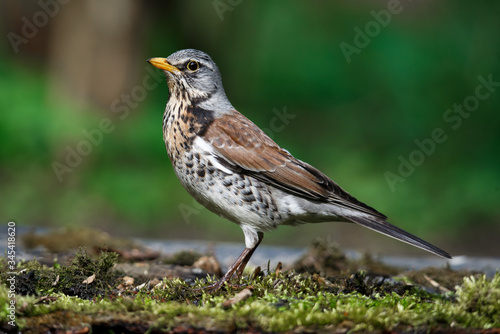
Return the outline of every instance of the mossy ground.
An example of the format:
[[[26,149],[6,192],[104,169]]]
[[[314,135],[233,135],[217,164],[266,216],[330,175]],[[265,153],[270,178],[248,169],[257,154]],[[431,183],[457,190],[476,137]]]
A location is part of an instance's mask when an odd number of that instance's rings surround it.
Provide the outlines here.
[[[74,258],[63,264],[55,262],[51,265],[42,265],[36,261],[18,263],[15,290],[16,309],[14,327],[9,325],[9,288],[6,261],[0,261],[0,318],[1,330],[7,332],[95,333],[105,331],[112,333],[158,333],[162,332],[187,333],[203,332],[214,333],[232,332],[249,333],[274,332],[323,332],[327,333],[362,332],[497,332],[500,325],[500,273],[490,279],[482,275],[470,275],[457,279],[461,274],[448,269],[410,273],[406,275],[395,276],[396,268],[388,268],[366,258],[360,261],[349,263],[339,251],[327,243],[319,242],[311,250],[315,255],[306,255],[293,269],[285,270],[280,268],[250,272],[235,286],[229,285],[216,292],[196,289],[208,285],[214,278],[207,275],[205,279],[193,279],[191,284],[180,278],[148,279],[141,277],[124,280],[125,273],[117,271],[113,265],[119,258],[115,252],[102,252],[94,258],[81,248]],[[318,264],[314,269],[304,270],[309,265],[307,257],[315,257]],[[435,282],[426,288],[425,282]],[[337,259],[331,262],[324,258]]]

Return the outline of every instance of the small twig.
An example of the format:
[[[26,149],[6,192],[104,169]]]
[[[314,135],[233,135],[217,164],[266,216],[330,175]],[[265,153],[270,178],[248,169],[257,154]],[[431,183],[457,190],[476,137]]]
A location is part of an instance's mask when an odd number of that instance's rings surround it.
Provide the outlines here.
[[[238,293],[233,297],[224,301],[222,304],[222,305],[224,308],[228,308],[238,303],[247,299],[251,296],[252,296],[252,292],[250,289],[246,288],[247,289],[244,289]]]
[[[451,291],[445,287],[444,287],[434,280],[427,275],[425,273],[423,276],[431,285],[446,293]]]

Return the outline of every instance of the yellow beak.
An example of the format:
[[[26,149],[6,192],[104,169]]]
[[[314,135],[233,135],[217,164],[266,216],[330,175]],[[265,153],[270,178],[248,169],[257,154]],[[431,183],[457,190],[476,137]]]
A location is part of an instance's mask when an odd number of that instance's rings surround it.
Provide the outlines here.
[[[157,57],[155,58],[151,58],[147,60],[149,63],[158,68],[164,70],[171,72],[171,73],[180,72],[180,70],[176,67],[170,64],[169,63],[166,58],[161,58]]]

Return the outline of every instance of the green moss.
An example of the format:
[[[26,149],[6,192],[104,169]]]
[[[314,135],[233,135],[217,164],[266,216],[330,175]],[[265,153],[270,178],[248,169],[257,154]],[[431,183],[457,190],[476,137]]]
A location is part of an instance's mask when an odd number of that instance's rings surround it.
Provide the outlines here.
[[[16,282],[15,289],[17,294],[22,295],[34,295],[38,296],[51,294],[60,292],[70,296],[77,296],[88,299],[100,295],[104,294],[112,289],[116,284],[117,273],[111,272],[110,270],[118,258],[118,254],[111,252],[102,252],[97,259],[92,259],[83,247],[75,255],[74,259],[67,265],[61,265],[55,261],[54,266],[50,267],[42,265],[35,260],[24,262],[19,262],[18,267],[19,271],[16,276]],[[0,264],[0,278],[4,283],[9,277],[6,262],[3,260]],[[91,283],[84,283],[84,281],[95,274],[95,277]]]
[[[430,293],[421,288],[398,281],[380,280],[363,272],[329,279],[315,274],[276,271],[251,275],[240,280],[239,285],[227,285],[216,293],[200,289],[213,281],[212,277],[196,281],[192,287],[181,279],[164,280],[155,288],[146,286],[127,289],[117,289],[116,274],[111,270],[117,254],[103,253],[96,259],[92,259],[81,249],[71,263],[49,268],[33,262],[22,264],[27,270],[18,275],[16,285],[21,283],[20,277],[31,271],[36,293],[16,295],[16,323],[21,330],[28,332],[34,328],[48,331],[79,330],[129,332],[133,330],[138,332],[173,330],[181,331],[198,330],[228,332],[262,331],[266,332],[309,331],[327,332],[334,331],[371,332],[449,330],[456,328],[487,329],[500,326],[500,273],[491,280],[483,276],[465,278],[455,290],[445,294]],[[96,278],[82,293],[69,293],[66,289],[70,286],[79,286],[84,289],[82,281],[94,273]],[[246,300],[227,305],[227,301],[244,288],[251,289],[251,296]],[[10,302],[7,286],[0,283],[0,306]],[[3,306],[0,309],[1,330],[7,330],[8,310]],[[51,286],[55,275],[60,275],[58,284]]]
[[[337,294],[328,291],[328,285],[317,282],[311,277],[281,274],[276,277],[268,275],[254,284],[252,297],[227,309],[222,304],[235,291],[212,294],[200,293],[198,300],[170,301],[170,297],[177,298],[177,291],[173,287],[184,284],[177,280],[163,282],[168,286],[164,290],[152,293],[141,292],[136,297],[122,296],[112,300],[107,298],[92,301],[55,293],[56,300],[48,304],[40,304],[33,296],[18,296],[18,305],[28,305],[18,312],[18,323],[28,329],[44,321],[45,329],[64,324],[71,327],[74,323],[71,319],[82,321],[88,326],[102,326],[105,319],[113,319],[112,324],[136,326],[140,324],[146,328],[157,328],[170,329],[181,327],[223,331],[254,329],[266,331],[287,331],[299,328],[310,330],[322,330],[342,327],[356,331],[383,331],[407,328],[436,328],[440,327],[489,328],[500,326],[498,300],[500,289],[500,274],[492,280],[467,278],[457,290],[457,301],[453,302],[437,296],[432,300],[423,300],[419,295],[407,294],[403,295],[393,294],[367,296],[359,293]],[[2,303],[6,300],[6,286],[0,286],[0,299]],[[60,323],[61,313],[65,311],[66,321]],[[6,320],[3,312],[0,319]]]
[[[492,280],[488,280],[485,275],[478,277],[473,276],[465,278],[463,284],[457,288],[457,306],[464,312],[468,314],[474,314],[483,317],[485,322],[482,327],[488,328],[500,326],[500,275],[498,272]],[[491,324],[486,320],[491,319]]]

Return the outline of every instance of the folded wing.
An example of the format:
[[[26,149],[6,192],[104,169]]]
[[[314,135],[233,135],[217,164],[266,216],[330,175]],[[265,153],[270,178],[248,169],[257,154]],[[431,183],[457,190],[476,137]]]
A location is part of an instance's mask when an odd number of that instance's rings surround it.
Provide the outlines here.
[[[333,203],[339,206],[359,211],[384,219],[387,217],[359,201],[345,191],[333,181],[314,167],[293,157],[290,153],[280,147],[259,128],[253,123],[240,113],[236,112],[215,120],[207,129],[202,137],[217,150],[219,162],[232,170],[248,174],[266,183],[307,199],[315,201]]]

